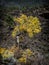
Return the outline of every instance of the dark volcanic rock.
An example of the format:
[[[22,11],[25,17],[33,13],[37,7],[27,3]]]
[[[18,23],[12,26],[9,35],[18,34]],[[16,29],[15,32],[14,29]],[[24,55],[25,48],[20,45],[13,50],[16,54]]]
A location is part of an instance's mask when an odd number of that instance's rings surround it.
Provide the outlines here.
[[[40,14],[40,16],[46,19],[49,19],[49,13],[44,13]]]

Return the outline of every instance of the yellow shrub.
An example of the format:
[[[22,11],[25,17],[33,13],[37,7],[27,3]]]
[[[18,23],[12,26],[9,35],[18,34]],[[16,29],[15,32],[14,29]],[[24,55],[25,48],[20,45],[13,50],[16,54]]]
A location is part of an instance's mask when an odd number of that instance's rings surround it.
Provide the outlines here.
[[[9,52],[11,51],[5,48],[0,48],[0,54],[1,54],[3,58],[8,58],[14,55],[13,52]]]
[[[16,36],[18,32],[17,31],[18,31],[19,28],[19,33],[20,31],[24,31],[25,30],[28,33],[29,37],[33,37],[34,34],[41,32],[40,22],[39,19],[37,17],[29,16],[23,14],[22,13],[20,17],[14,18],[14,21],[19,23],[18,27],[16,25],[12,33],[12,35],[14,37]],[[17,33],[16,33],[17,32]]]
[[[25,52],[24,50],[22,55],[23,57],[30,56],[32,55],[32,51],[30,49],[26,49]]]
[[[32,55],[32,51],[29,49],[27,49],[22,52],[22,57],[17,60],[20,62],[26,63],[27,62],[27,58],[31,56]]]
[[[26,58],[24,57],[22,57],[18,59],[20,61],[18,62],[26,63]]]
[[[17,52],[18,48],[19,47],[16,47],[15,45],[13,46],[9,49],[4,48],[0,48],[0,53],[4,59],[5,58],[13,57],[16,50]]]
[[[8,51],[10,50],[5,50],[4,54],[3,55],[2,54],[3,58],[8,58],[14,56],[13,52]]]

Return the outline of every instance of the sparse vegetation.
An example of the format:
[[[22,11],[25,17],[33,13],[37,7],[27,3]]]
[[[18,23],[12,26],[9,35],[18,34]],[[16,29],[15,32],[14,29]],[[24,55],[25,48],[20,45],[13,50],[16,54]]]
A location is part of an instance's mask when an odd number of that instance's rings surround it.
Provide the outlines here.
[[[49,34],[47,33],[49,33],[48,28],[49,20],[47,20],[42,18],[41,19],[39,14],[45,12],[46,9],[42,7],[37,7],[33,6],[33,7],[31,6],[27,7],[29,6],[24,6],[20,7],[17,5],[18,6],[13,6],[5,7],[1,6],[0,11],[1,9],[0,18],[0,22],[1,20],[0,25],[0,65],[48,65],[49,63],[49,51],[48,53],[49,49],[49,44],[47,40],[49,38]]]

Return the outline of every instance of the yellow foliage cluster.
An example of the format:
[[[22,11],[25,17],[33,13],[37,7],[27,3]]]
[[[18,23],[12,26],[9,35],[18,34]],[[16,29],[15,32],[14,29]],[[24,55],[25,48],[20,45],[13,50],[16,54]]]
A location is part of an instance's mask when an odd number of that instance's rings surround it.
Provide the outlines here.
[[[22,52],[22,57],[18,59],[20,61],[18,62],[22,62],[26,63],[28,56],[29,58],[32,54],[32,51],[30,49],[26,49],[26,50]]]
[[[4,48],[0,48],[0,54],[1,54],[3,58],[8,58],[14,56],[14,52],[19,49],[15,46],[13,46],[9,49]]]
[[[5,48],[0,48],[0,54],[1,54],[3,58],[8,58],[12,56],[14,56],[13,52],[9,52],[11,51]]]
[[[15,18],[17,17],[14,17],[14,21],[20,24],[17,26],[17,24],[12,32],[12,36],[15,37],[17,34],[17,32],[24,31],[26,31],[28,33],[29,37],[33,37],[34,34],[41,32],[40,22],[38,18],[37,17],[29,16],[28,16],[24,14],[20,15],[22,16]]]
[[[26,59],[27,61],[26,57],[22,57],[18,59],[19,62],[26,63]]]
[[[32,51],[30,49],[26,49],[25,52],[24,50],[22,55],[23,57],[30,56],[32,55]]]
[[[13,45],[10,49],[2,48],[0,48],[0,53],[4,59],[11,58],[9,57],[14,57],[14,51],[15,53],[18,49],[18,47],[14,46]],[[16,59],[20,62],[25,63],[27,62],[27,58],[31,56],[33,54],[31,50],[30,49],[26,49],[21,51],[20,49],[22,55],[21,56],[19,59]]]
[[[6,48],[0,48],[0,54],[3,54],[5,52]]]

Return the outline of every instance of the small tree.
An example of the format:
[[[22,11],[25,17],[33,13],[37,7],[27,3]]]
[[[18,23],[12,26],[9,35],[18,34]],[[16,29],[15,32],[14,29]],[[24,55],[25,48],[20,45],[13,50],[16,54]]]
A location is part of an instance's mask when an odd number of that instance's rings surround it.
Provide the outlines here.
[[[12,32],[12,37],[15,38],[18,33],[26,31],[29,37],[31,38],[36,34],[40,32],[41,32],[40,22],[38,18],[37,17],[29,16],[22,14],[21,15],[21,16],[16,18],[16,17],[13,18],[14,20],[17,24],[14,28],[14,30]],[[17,36],[17,40],[18,46],[19,48],[19,36]]]

